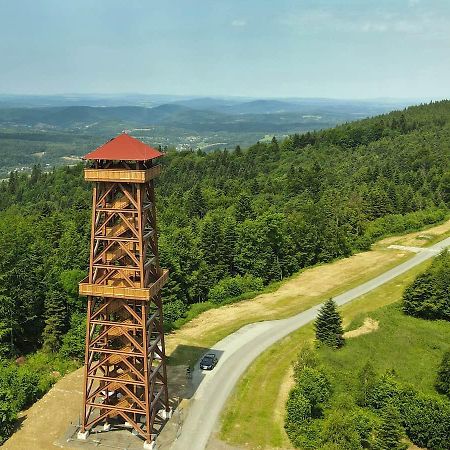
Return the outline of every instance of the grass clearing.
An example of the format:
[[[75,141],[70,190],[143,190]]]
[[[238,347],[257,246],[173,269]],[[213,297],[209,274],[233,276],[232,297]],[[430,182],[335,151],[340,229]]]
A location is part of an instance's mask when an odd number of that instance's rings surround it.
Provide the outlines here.
[[[393,236],[383,239],[375,244],[373,248],[384,248],[394,244],[396,245],[400,245],[416,247],[428,247],[445,238],[450,236],[450,220],[448,220],[438,225],[423,229],[419,231],[400,236]]]
[[[244,446],[250,449],[259,449],[266,448],[279,449],[292,448],[284,429],[284,406],[293,380],[288,375],[301,347],[314,337],[312,324],[305,327],[301,328],[267,350],[253,363],[243,376],[236,387],[222,415],[222,424],[219,437],[223,440],[231,444]],[[350,328],[358,328],[369,314],[375,318],[374,311],[400,300],[406,286],[412,282],[417,275],[429,267],[432,261],[427,261],[380,287],[362,296],[341,308],[344,318],[344,323],[350,324]],[[349,347],[361,339],[367,339],[382,331],[380,323],[380,329],[370,334],[346,341]],[[386,346],[394,345],[394,342],[386,342]],[[371,354],[372,350],[364,349]]]
[[[322,346],[318,351],[319,358],[326,369],[336,389],[336,393],[355,392],[357,383],[357,375],[367,361],[371,362],[376,372],[381,374],[393,368],[402,383],[411,384],[418,390],[431,394],[436,394],[434,387],[434,379],[444,352],[450,345],[450,324],[445,321],[432,321],[411,317],[402,313],[400,302],[379,309],[370,313],[371,317],[379,322],[379,329],[373,332],[354,339],[347,340],[345,346],[337,352]]]

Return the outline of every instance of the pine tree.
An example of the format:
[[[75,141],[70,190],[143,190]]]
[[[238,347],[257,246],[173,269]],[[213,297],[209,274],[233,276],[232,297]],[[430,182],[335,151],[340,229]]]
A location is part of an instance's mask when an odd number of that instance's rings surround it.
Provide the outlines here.
[[[250,196],[245,192],[240,195],[236,204],[235,215],[237,221],[242,222],[248,218],[253,218],[253,211]]]
[[[272,151],[274,154],[278,154],[280,149],[279,146],[278,142],[275,136],[273,136],[270,147]]]
[[[404,435],[404,431],[400,419],[400,415],[397,409],[392,404],[388,404],[382,412],[382,421],[376,438],[375,449],[378,450],[405,450],[408,446],[400,441]]]
[[[64,295],[61,291],[54,288],[51,288],[48,292],[45,301],[45,327],[42,335],[44,340],[43,345],[44,350],[50,352],[54,352],[58,350],[61,345],[62,337],[66,328],[67,314]]]
[[[370,398],[374,389],[376,383],[377,377],[372,365],[369,360],[361,369],[358,375],[358,380],[357,403],[362,406],[365,406],[369,405]]]
[[[439,367],[436,382],[436,389],[441,393],[446,395],[450,398],[450,349],[444,353],[443,358]]]
[[[227,273],[227,260],[226,256],[227,250],[224,241],[223,227],[220,218],[217,216],[207,216],[203,221],[200,233],[200,245],[210,278],[216,282]]]
[[[187,208],[190,214],[195,217],[203,218],[207,211],[207,207],[200,185],[197,183],[189,192],[187,198]]]
[[[238,234],[236,228],[236,223],[232,217],[226,217],[224,221],[223,228],[223,237],[225,256],[224,260],[227,265],[227,270],[228,274],[234,275],[236,274],[235,267],[235,258],[237,251],[236,247],[236,243],[238,238]]]
[[[315,324],[315,331],[317,340],[333,348],[341,348],[344,344],[342,318],[337,310],[337,306],[333,299],[331,298],[324,303],[319,312]]]

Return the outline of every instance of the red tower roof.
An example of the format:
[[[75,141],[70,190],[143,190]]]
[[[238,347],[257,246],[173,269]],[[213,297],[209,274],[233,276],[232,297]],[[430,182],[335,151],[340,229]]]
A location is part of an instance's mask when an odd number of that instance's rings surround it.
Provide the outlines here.
[[[122,133],[83,157],[83,159],[90,160],[116,160],[139,161],[145,161],[157,158],[164,154],[154,148],[132,137],[125,133]]]

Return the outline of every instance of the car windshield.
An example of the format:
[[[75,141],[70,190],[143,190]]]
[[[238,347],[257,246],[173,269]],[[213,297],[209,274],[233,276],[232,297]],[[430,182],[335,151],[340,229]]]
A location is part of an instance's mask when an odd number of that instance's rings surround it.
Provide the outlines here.
[[[211,363],[212,361],[212,357],[206,356],[204,358],[203,356],[202,362],[205,363]]]

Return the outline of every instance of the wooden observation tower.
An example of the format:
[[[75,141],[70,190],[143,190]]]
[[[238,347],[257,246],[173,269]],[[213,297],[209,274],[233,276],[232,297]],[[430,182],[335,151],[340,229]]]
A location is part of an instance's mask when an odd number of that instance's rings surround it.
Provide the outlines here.
[[[91,429],[102,424],[107,432],[111,426],[125,425],[132,428],[145,439],[144,448],[154,448],[154,424],[158,414],[163,420],[170,417],[165,355],[161,290],[168,277],[168,271],[159,267],[155,207],[154,178],[160,174],[161,166],[154,163],[163,154],[126,134],[122,134],[83,157],[91,162],[90,167],[85,169],[85,179],[93,183],[92,220],[89,275],[79,284],[79,293],[88,298],[82,421],[78,439],[87,439]]]

